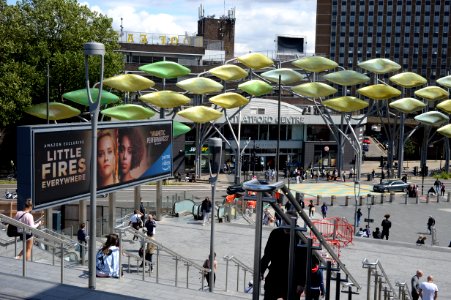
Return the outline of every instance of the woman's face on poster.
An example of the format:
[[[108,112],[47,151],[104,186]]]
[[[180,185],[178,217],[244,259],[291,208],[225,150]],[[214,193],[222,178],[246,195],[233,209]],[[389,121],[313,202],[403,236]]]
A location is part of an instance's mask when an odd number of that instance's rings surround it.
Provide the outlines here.
[[[131,168],[132,156],[132,152],[133,148],[132,147],[131,142],[128,136],[123,136],[120,142],[119,151],[119,163],[120,170],[122,174],[126,174],[130,172]]]
[[[102,137],[98,140],[98,154],[97,158],[99,175],[103,178],[107,178],[114,175],[115,158],[114,147],[114,143],[111,136],[107,135]]]

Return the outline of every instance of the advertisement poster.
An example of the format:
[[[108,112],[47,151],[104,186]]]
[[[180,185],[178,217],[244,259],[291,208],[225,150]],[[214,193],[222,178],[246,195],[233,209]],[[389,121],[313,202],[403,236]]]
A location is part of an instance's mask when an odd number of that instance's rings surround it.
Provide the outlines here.
[[[148,182],[153,180],[172,176],[172,122],[136,123],[118,124],[109,123],[99,124],[97,135],[97,152],[94,157],[97,168],[97,192],[111,192],[126,187]],[[32,196],[35,207],[46,207],[88,197],[90,192],[91,172],[91,131],[87,129],[76,130],[77,126],[72,126],[62,130],[36,130],[33,135],[32,157],[34,157],[33,163]]]

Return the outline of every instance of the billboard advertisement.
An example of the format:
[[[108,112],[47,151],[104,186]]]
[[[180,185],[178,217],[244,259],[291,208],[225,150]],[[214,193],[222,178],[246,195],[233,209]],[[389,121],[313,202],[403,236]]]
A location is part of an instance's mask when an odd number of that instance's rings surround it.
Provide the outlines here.
[[[279,53],[294,54],[303,54],[304,52],[304,37],[290,36],[277,36],[277,52]]]
[[[99,193],[110,192],[118,189],[172,176],[172,121],[159,121],[157,122],[141,122],[99,123],[97,133],[97,152],[93,157],[91,153],[92,140],[90,126],[74,124],[59,126],[34,126],[19,128],[19,134],[24,135],[17,140],[26,141],[29,136],[30,149],[29,153],[24,153],[25,157],[29,156],[30,168],[28,172],[19,166],[19,186],[28,190],[36,208],[49,207],[88,197],[90,193],[91,173],[91,167],[94,162],[97,167],[97,189]],[[32,178],[27,178],[28,173]]]

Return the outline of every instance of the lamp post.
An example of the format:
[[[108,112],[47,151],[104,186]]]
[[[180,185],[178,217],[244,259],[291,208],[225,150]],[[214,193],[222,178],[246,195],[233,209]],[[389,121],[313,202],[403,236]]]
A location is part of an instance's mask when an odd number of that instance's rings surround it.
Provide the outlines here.
[[[90,181],[91,179],[90,200],[90,215],[89,232],[90,236],[88,257],[89,261],[89,289],[96,289],[96,258],[95,254],[96,248],[96,207],[97,177],[97,165],[96,161],[97,145],[97,127],[99,112],[100,100],[102,92],[103,83],[104,63],[105,48],[104,44],[95,42],[84,43],[85,72],[87,93],[89,101],[89,108],[91,119],[91,168]],[[100,56],[101,63],[100,68],[100,80],[99,93],[97,99],[93,100],[90,93],[89,74],[89,56]]]
[[[214,251],[214,236],[215,214],[215,192],[217,179],[220,171],[221,166],[222,146],[222,140],[219,138],[209,138],[208,143],[209,151],[211,155],[210,164],[210,173],[211,195],[212,206],[211,223],[210,250],[209,260],[210,262],[209,287],[209,291],[212,292],[214,291],[214,262],[215,258]]]

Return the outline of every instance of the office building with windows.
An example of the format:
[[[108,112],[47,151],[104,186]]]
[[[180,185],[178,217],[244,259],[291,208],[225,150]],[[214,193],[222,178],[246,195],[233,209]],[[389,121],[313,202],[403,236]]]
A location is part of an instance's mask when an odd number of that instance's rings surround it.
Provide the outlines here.
[[[332,59],[347,69],[355,69],[358,63],[373,58],[387,58],[400,64],[403,70],[417,73],[428,79],[433,81],[449,74],[451,70],[451,43],[450,26],[451,0],[317,0],[316,46],[316,53]]]

